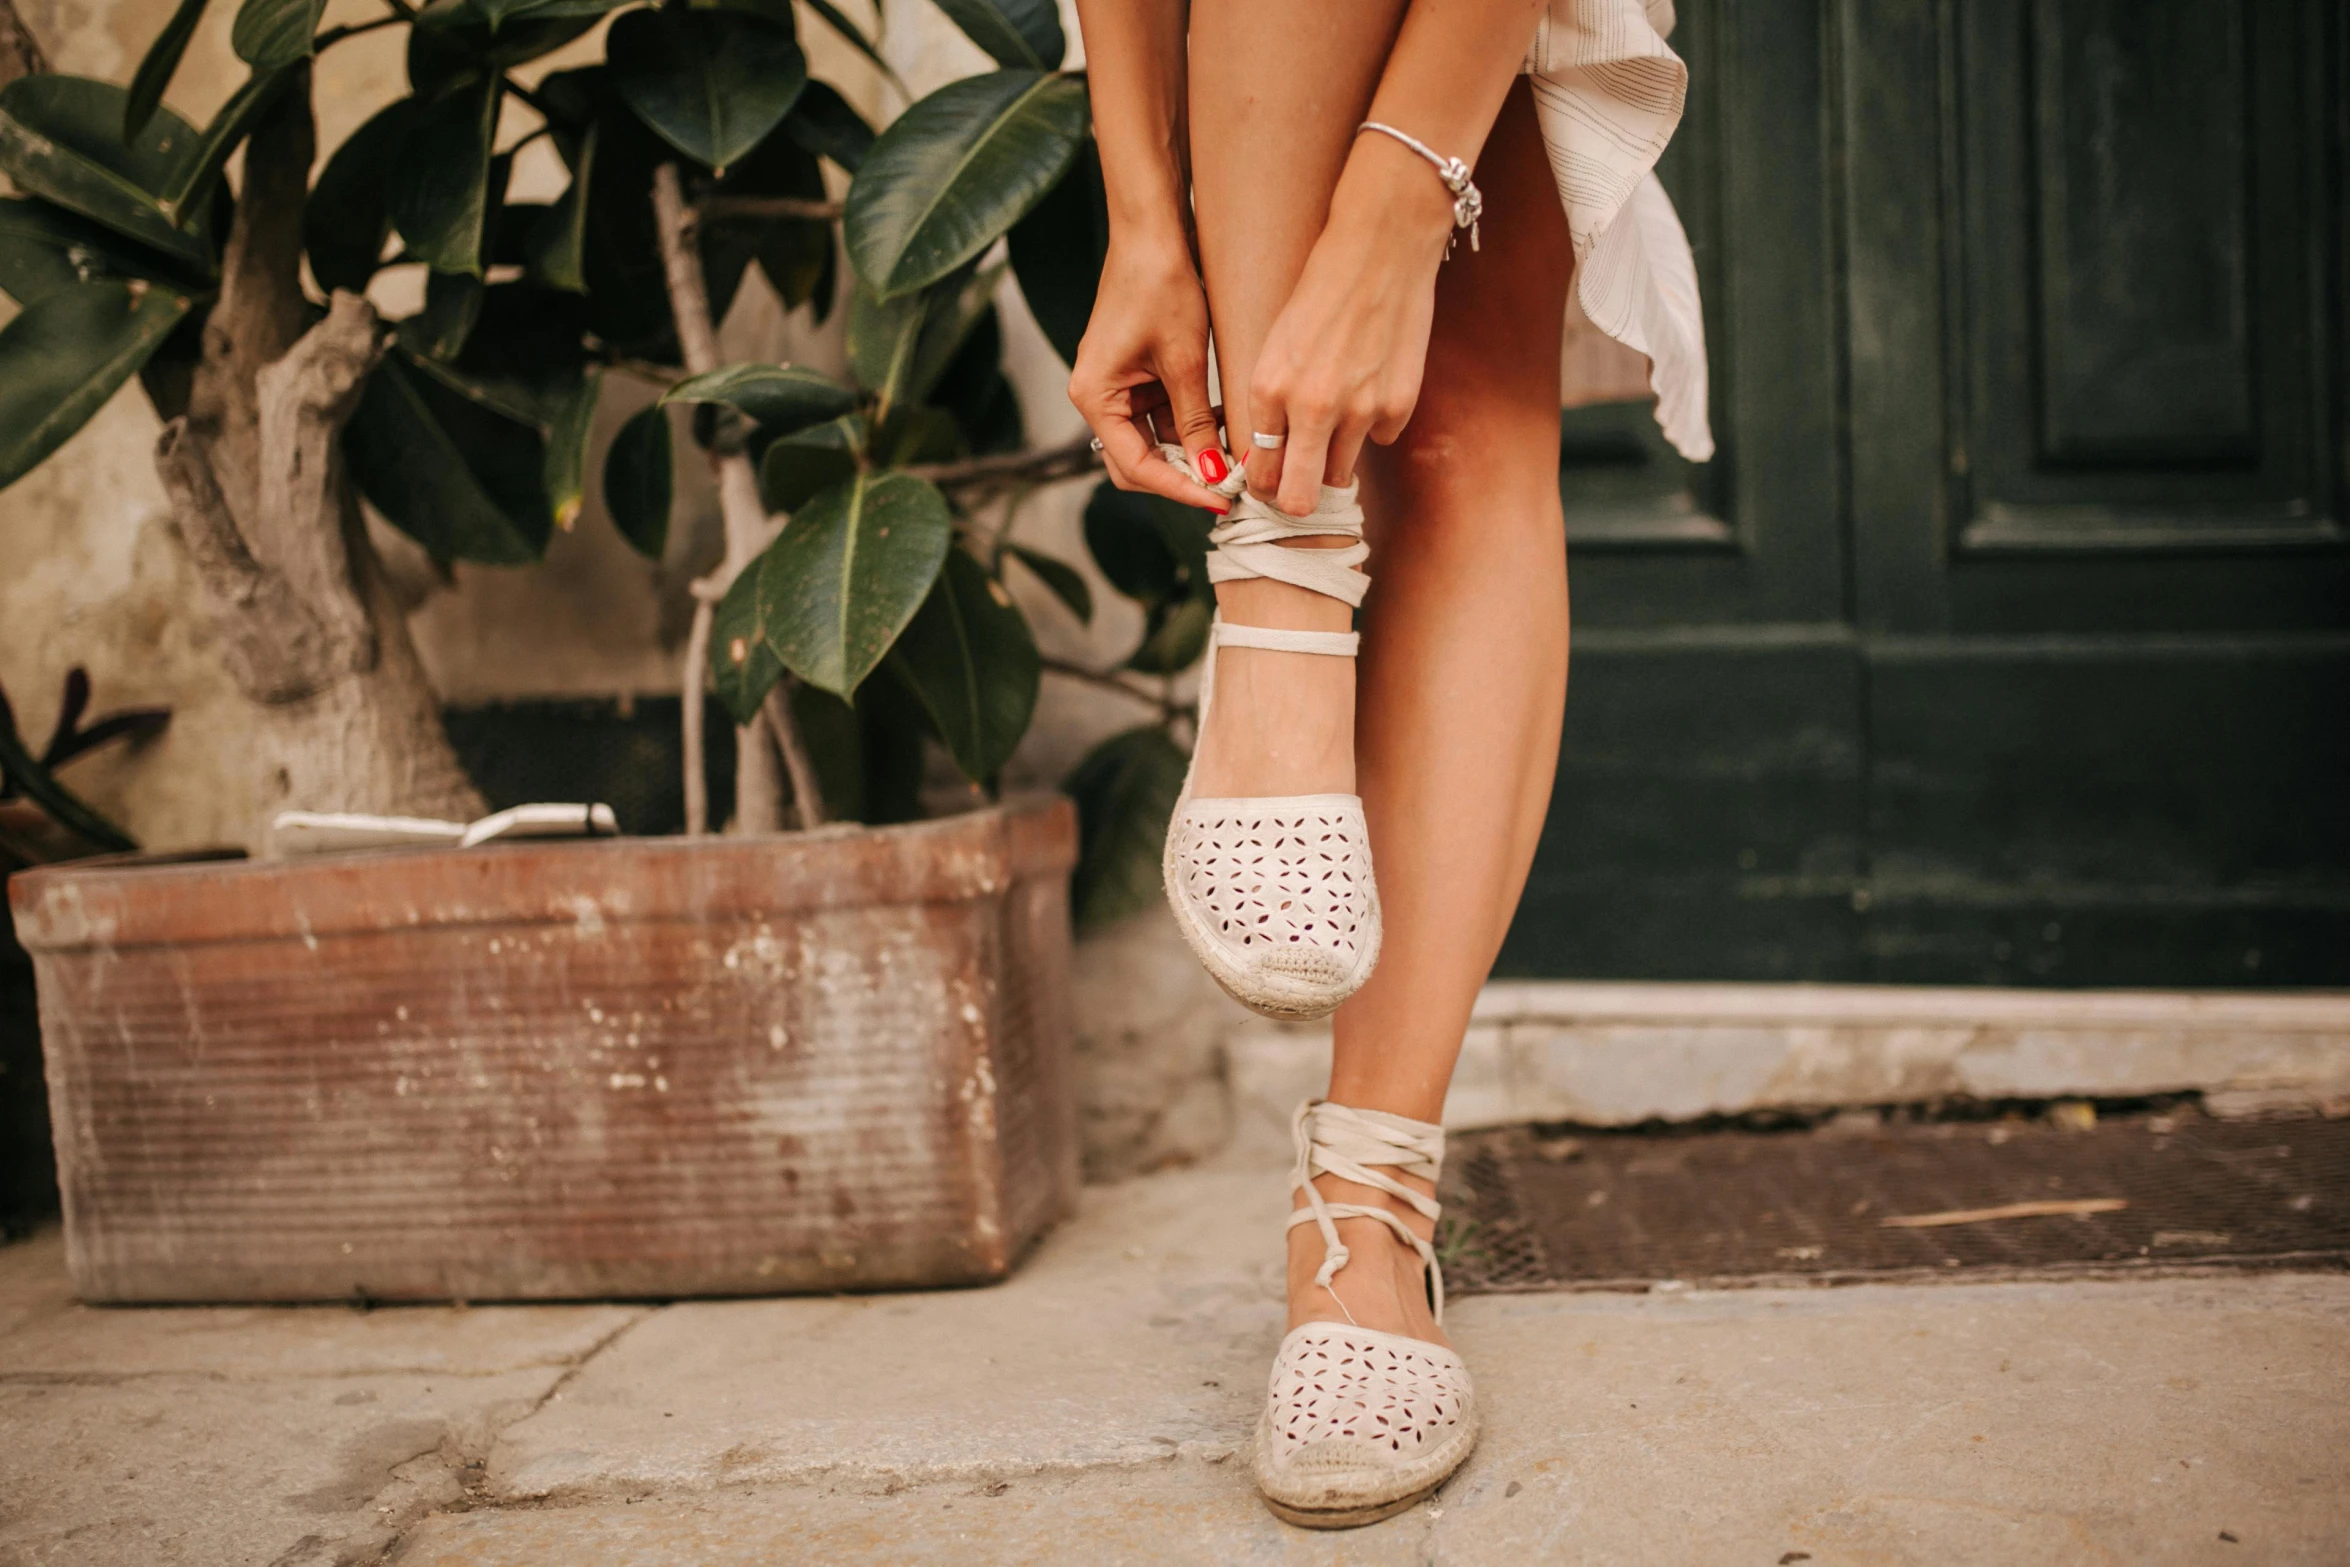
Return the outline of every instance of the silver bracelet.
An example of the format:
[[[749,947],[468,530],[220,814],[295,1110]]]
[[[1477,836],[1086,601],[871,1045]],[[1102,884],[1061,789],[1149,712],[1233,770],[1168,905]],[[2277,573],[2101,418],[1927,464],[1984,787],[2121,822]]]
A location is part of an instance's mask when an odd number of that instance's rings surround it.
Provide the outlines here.
[[[1460,228],[1469,229],[1472,251],[1479,250],[1479,222],[1483,208],[1483,197],[1472,179],[1470,166],[1461,159],[1444,157],[1418,139],[1395,127],[1379,122],[1365,121],[1358,126],[1358,132],[1375,131],[1395,139],[1433,165],[1447,189],[1454,197],[1454,235],[1447,243],[1448,258]]]

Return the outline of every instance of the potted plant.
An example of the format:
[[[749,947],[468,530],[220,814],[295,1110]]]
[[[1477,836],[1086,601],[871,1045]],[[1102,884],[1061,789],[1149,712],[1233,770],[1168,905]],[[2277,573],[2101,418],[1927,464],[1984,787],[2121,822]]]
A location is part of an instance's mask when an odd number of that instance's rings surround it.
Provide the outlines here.
[[[1018,506],[989,501],[1090,468],[1083,448],[1023,454],[990,301],[1005,265],[1064,355],[1089,313],[1104,221],[1084,102],[1053,7],[1030,0],[941,0],[1000,67],[916,101],[878,137],[827,84],[809,80],[785,0],[652,8],[604,0],[390,0],[381,20],[321,30],[317,0],[242,0],[232,35],[250,80],[200,129],[159,102],[206,0],[184,0],[127,87],[35,72],[0,86],[0,285],[22,308],[0,335],[0,485],[36,466],[135,372],[165,421],[156,462],[246,697],[268,806],[462,819],[478,811],[359,518],[361,497],[440,560],[524,564],[581,509],[592,409],[611,376],[652,379],[662,398],[618,432],[599,478],[615,524],[648,554],[664,546],[675,462],[667,404],[687,404],[723,500],[727,554],[706,582],[684,673],[690,838],[30,875],[11,888],[20,932],[39,966],[73,1263],[84,1294],[111,1299],[668,1293],[994,1277],[1065,1203],[1075,1167],[1066,1067],[1067,870],[1090,917],[1138,902],[1180,768],[1170,676],[1196,656],[1206,622],[1202,520],[1104,492],[1088,511],[1088,542],[1112,583],[1144,601],[1151,631],[1127,672],[1075,671],[1148,703],[1153,721],[1100,747],[1069,780],[1087,817],[1081,839],[1058,806],[1011,803],[905,826],[932,745],[986,795],[1029,722],[1044,661],[1004,582],[1016,563],[1083,615],[1083,578],[1011,537]],[[848,383],[795,366],[719,364],[711,322],[754,264],[788,303],[826,309],[841,254],[851,262]],[[311,178],[310,60],[373,28],[405,28],[410,92],[373,115]],[[738,722],[737,837],[702,839],[698,697],[707,679]],[[570,172],[551,204],[506,199],[515,153],[543,136]],[[423,307],[386,325],[362,293],[383,266],[424,267]],[[605,60],[524,81],[529,63],[605,23]],[[812,13],[873,54],[849,18],[817,4]]]

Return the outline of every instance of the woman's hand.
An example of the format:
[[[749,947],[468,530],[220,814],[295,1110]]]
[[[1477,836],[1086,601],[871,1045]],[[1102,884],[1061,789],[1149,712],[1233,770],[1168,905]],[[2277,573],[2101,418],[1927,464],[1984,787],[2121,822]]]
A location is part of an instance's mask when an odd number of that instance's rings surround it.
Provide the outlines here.
[[[1360,138],[1332,200],[1331,215],[1256,362],[1248,390],[1247,419],[1253,430],[1287,437],[1282,449],[1247,452],[1249,490],[1294,517],[1314,510],[1322,483],[1350,483],[1364,440],[1390,444],[1401,434],[1417,402],[1432,328],[1435,278],[1452,231],[1452,197],[1425,162],[1382,136]]]
[[[1207,383],[1209,319],[1204,293],[1184,237],[1177,231],[1163,238],[1124,240],[1113,234],[1092,313],[1069,384],[1069,397],[1099,439],[1108,473],[1119,489],[1148,491],[1188,505],[1223,512],[1228,503],[1180,471],[1158,450],[1159,442],[1179,443],[1201,473],[1220,483],[1230,466],[1217,444],[1218,412],[1210,403]]]

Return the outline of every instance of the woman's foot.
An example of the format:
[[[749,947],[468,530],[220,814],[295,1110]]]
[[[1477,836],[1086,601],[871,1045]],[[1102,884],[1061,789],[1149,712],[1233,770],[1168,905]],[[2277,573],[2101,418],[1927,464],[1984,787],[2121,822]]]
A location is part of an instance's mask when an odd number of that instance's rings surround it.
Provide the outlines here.
[[[1365,1218],[1337,1219],[1338,1234],[1352,1257],[1325,1288],[1313,1282],[1326,1254],[1318,1228],[1302,1224],[1289,1230],[1287,1268],[1288,1328],[1319,1320],[1388,1332],[1448,1347],[1449,1341],[1434,1318],[1423,1259],[1382,1222]],[[1417,1235],[1432,1240],[1434,1224],[1404,1201],[1368,1186],[1325,1174],[1314,1181],[1326,1202],[1386,1207]],[[1398,1174],[1403,1184],[1433,1196],[1431,1182]],[[1305,1206],[1299,1193],[1292,1207]]]
[[[1435,1124],[1324,1102],[1308,1102],[1293,1119],[1297,1208],[1290,1227],[1289,1281],[1292,1325],[1276,1354],[1253,1460],[1255,1477],[1271,1509],[1288,1522],[1319,1528],[1354,1527],[1388,1517],[1432,1493],[1467,1459],[1480,1425],[1472,1379],[1437,1327],[1442,1295],[1431,1298],[1433,1255],[1422,1251],[1437,1213],[1431,1188],[1441,1172],[1443,1134]]]

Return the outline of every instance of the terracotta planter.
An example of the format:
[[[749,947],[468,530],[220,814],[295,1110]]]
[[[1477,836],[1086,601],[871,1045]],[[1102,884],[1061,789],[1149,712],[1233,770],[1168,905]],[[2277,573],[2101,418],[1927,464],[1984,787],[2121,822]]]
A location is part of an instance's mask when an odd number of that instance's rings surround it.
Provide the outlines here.
[[[1076,851],[1073,812],[1057,798],[920,824],[753,839],[649,839],[380,853],[305,861],[56,866],[19,875],[9,887],[19,936],[35,962],[71,1272],[88,1301],[499,1299],[761,1293],[983,1282],[1000,1277],[1073,1199],[1078,1154],[1069,1061],[1067,874]]]

